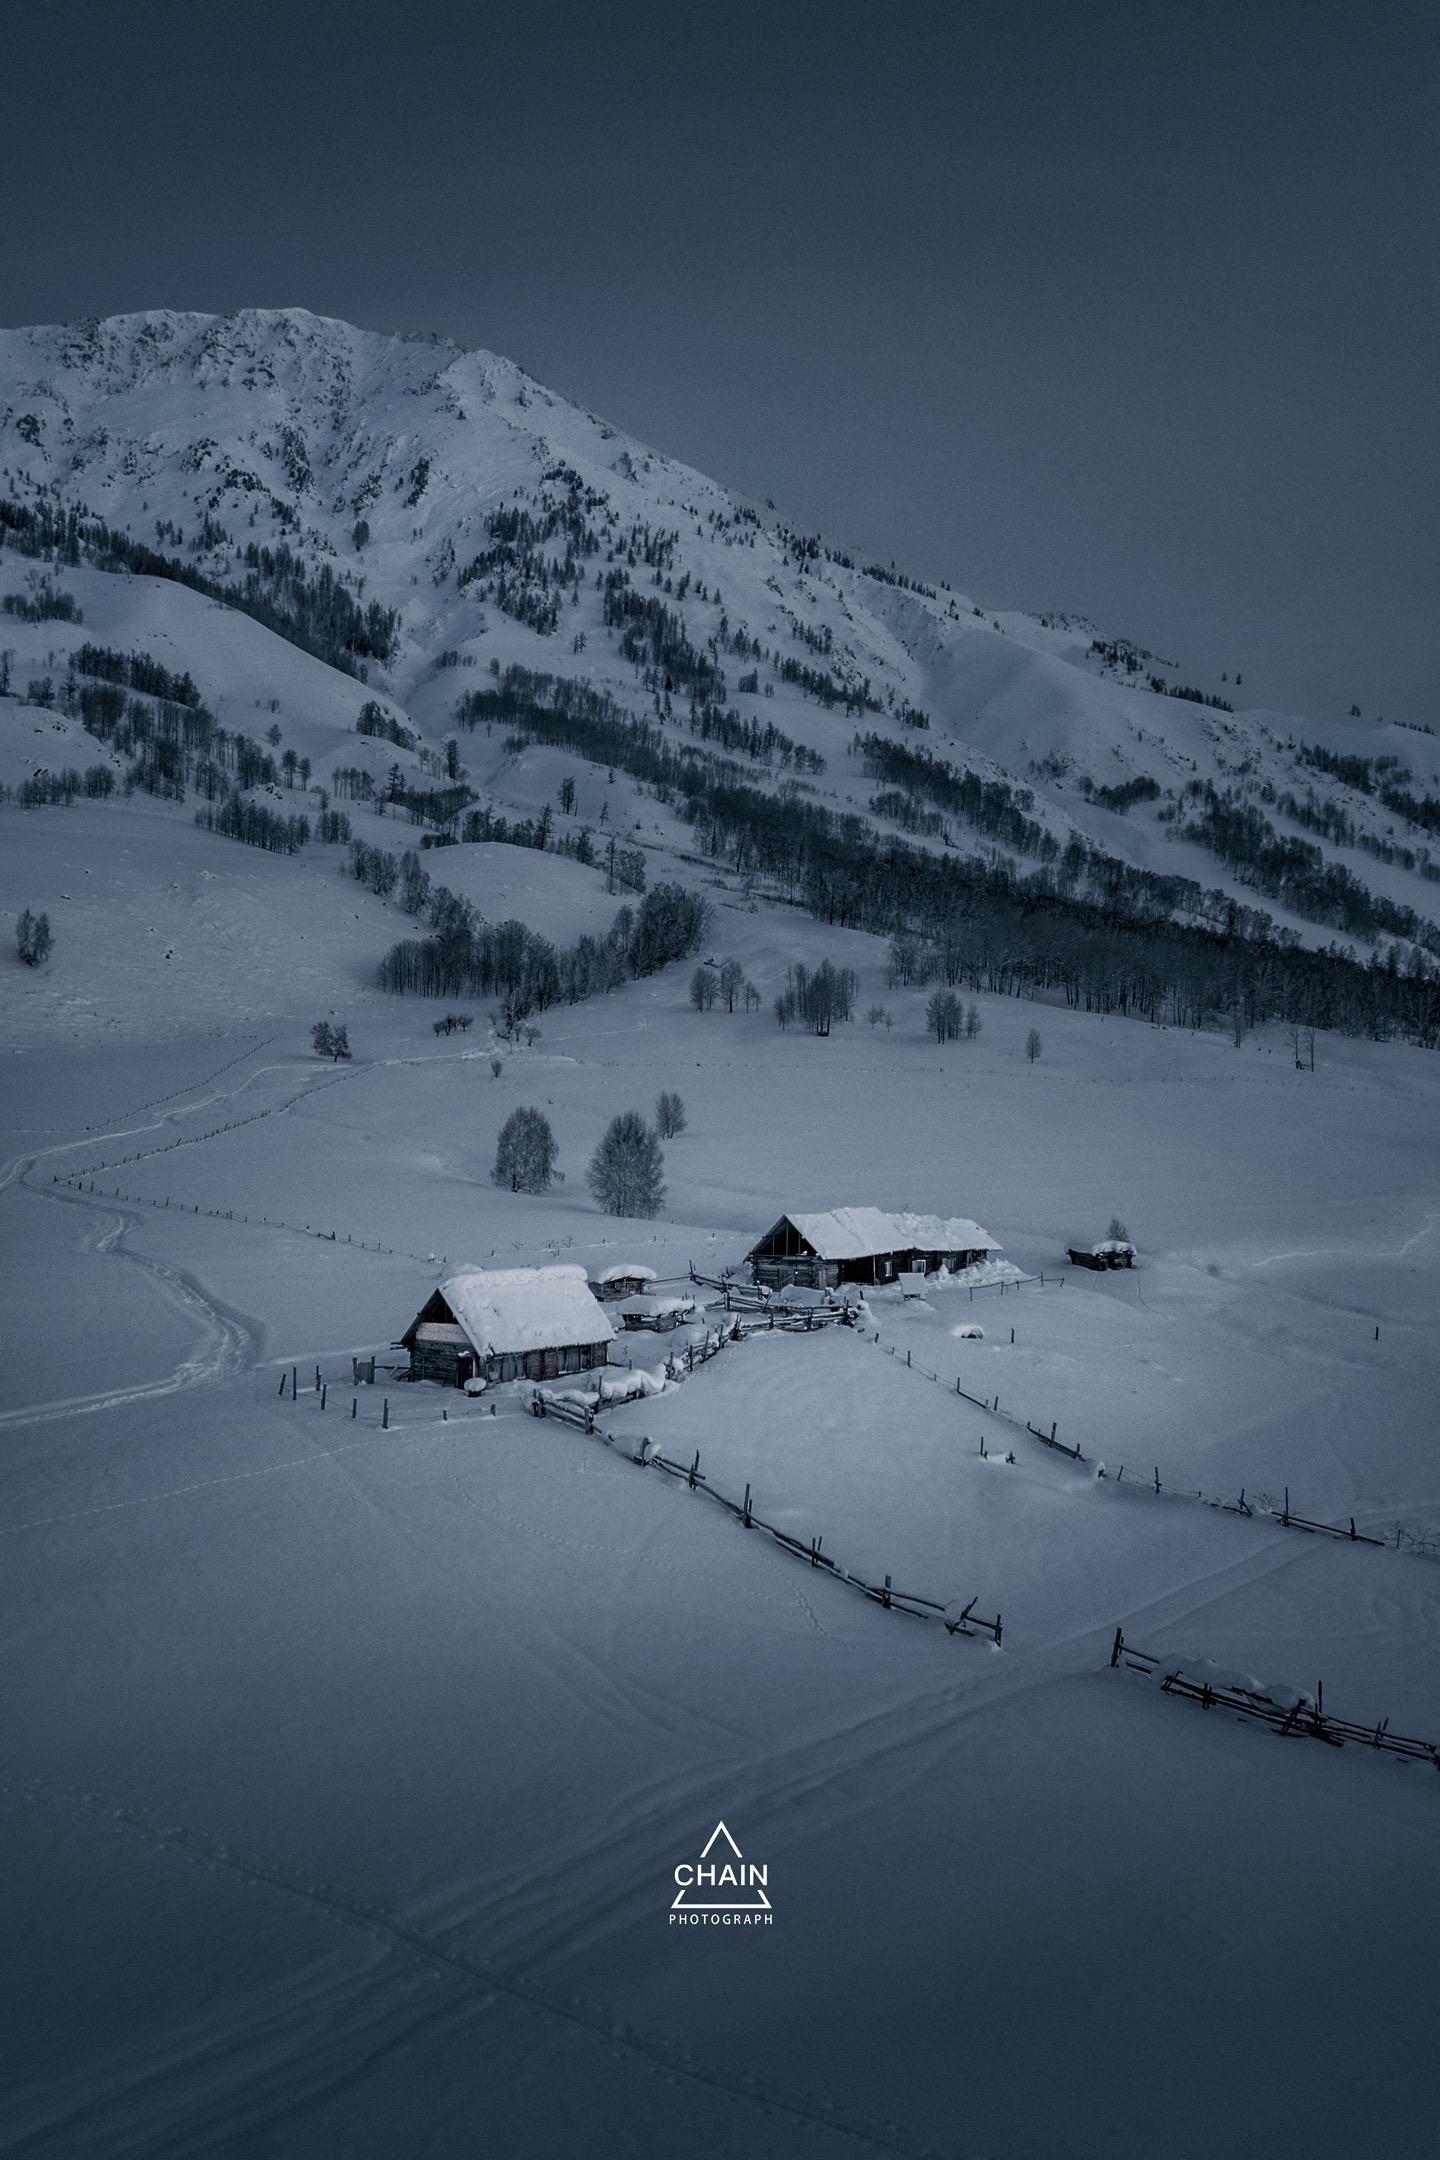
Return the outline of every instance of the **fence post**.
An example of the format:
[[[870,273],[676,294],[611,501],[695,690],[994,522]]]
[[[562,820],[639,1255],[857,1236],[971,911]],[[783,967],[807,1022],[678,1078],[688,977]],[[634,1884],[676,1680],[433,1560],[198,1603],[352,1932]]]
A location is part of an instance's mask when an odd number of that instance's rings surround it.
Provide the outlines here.
[[[1117,1626],[1115,1633],[1110,1660],[1110,1665],[1112,1669],[1117,1666],[1124,1646],[1122,1628]]]
[[[810,1564],[813,1568],[818,1567],[820,1560],[820,1551],[823,1539],[819,1536],[814,1536],[811,1541]]]
[[[320,1406],[322,1410],[326,1409],[328,1396],[328,1385],[322,1385],[320,1396]]]
[[[884,1584],[882,1596],[882,1604],[887,1609],[892,1609],[892,1598],[891,1591],[892,1577],[887,1573],[884,1578]]]
[[[1282,1515],[1282,1522],[1285,1526],[1289,1525],[1290,1518],[1288,1486],[1284,1487],[1284,1507]]]
[[[279,1396],[283,1399],[285,1391],[286,1381],[286,1375],[282,1372],[281,1380],[279,1390]]]
[[[745,1488],[741,1519],[744,1527],[748,1528],[752,1526],[751,1495],[751,1485],[747,1481]]]
[[[1154,1488],[1157,1495],[1161,1492],[1161,1483],[1157,1465],[1154,1470]]]
[[[291,1372],[291,1392],[292,1400],[296,1398],[298,1394],[297,1375],[297,1368],[292,1365]]]
[[[352,1421],[356,1419],[358,1415],[358,1397],[352,1396]]]
[[[388,1398],[383,1399],[382,1414],[382,1429],[388,1429],[389,1425],[389,1411]]]
[[[688,1474],[688,1486],[693,1491],[697,1486],[700,1455],[698,1448]]]

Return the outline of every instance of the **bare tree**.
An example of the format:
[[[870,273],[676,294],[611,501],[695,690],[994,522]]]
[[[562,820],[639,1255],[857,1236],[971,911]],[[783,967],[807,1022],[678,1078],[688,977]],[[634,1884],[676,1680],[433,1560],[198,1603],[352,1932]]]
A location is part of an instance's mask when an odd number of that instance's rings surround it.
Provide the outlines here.
[[[656,1129],[661,1138],[672,1138],[685,1130],[687,1121],[683,1100],[677,1092],[666,1090],[658,1095],[656,1105]]]
[[[628,1111],[614,1118],[592,1156],[587,1175],[590,1189],[598,1205],[611,1214],[630,1217],[654,1216],[664,1200],[663,1156],[658,1138],[638,1112]]]
[[[1037,1030],[1032,1027],[1028,1032],[1025,1043],[1025,1054],[1029,1062],[1033,1063],[1038,1060],[1042,1052],[1042,1040]]]
[[[531,1107],[517,1107],[506,1120],[499,1133],[493,1176],[494,1182],[516,1192],[540,1193],[546,1191],[552,1182],[558,1150],[552,1128],[542,1112]]]
[[[939,1045],[959,1038],[962,1026],[962,1008],[956,994],[948,989],[936,989],[927,1003],[927,1026]]]
[[[48,915],[43,912],[37,916],[26,908],[17,921],[17,948],[20,959],[31,967],[43,964],[50,952],[52,941]]]

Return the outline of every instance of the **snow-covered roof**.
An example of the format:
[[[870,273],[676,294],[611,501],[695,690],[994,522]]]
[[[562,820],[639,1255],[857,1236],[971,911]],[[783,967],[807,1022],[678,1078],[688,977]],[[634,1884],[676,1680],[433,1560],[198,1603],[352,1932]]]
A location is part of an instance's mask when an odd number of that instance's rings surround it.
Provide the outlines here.
[[[602,1343],[614,1339],[615,1327],[589,1288],[584,1268],[576,1265],[497,1270],[463,1269],[441,1284],[441,1294],[474,1348],[482,1355]]]
[[[637,1294],[621,1301],[615,1309],[623,1315],[657,1316],[674,1312],[694,1312],[697,1302],[695,1295],[675,1294],[647,1295]]]
[[[858,1207],[836,1209],[816,1214],[790,1214],[787,1218],[820,1258],[831,1260],[853,1259],[904,1250],[945,1251],[998,1251],[1003,1248],[973,1220]]]
[[[596,1279],[603,1284],[621,1280],[635,1280],[652,1281],[657,1278],[654,1269],[638,1264],[616,1264],[603,1271]]]

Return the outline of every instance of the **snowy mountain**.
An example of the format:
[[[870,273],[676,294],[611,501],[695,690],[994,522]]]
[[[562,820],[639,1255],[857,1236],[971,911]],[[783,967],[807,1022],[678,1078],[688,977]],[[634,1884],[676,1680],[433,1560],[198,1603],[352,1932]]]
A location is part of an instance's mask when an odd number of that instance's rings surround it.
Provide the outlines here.
[[[181,575],[212,599],[250,597],[251,613],[367,683],[423,750],[456,734],[457,703],[488,671],[518,667],[612,696],[623,714],[686,726],[708,712],[706,740],[750,734],[755,780],[770,786],[823,759],[799,784],[817,800],[924,848],[977,849],[1084,894],[1108,882],[1076,866],[1075,846],[1182,885],[1149,891],[1149,909],[1221,925],[1232,902],[1305,943],[1349,942],[1363,960],[1382,938],[1439,951],[1440,737],[1360,720],[1323,724],[1239,708],[1241,684],[1193,686],[1180,668],[1078,618],[993,611],[817,535],[808,535],[548,391],[508,360],[429,339],[383,336],[290,308],[217,317],[159,312],[0,334],[0,499],[51,512],[73,508],[136,544],[129,565]],[[179,610],[170,596],[168,642],[213,705],[246,695],[233,658],[238,631],[209,605]],[[17,688],[49,651],[76,644],[52,619],[26,643],[5,626]],[[137,622],[108,602],[115,639],[154,645],[154,589],[131,584]],[[353,757],[310,733],[285,729],[322,782]],[[358,711],[344,680],[312,694],[315,709]],[[0,563],[12,594],[22,585],[13,538]],[[505,774],[521,802],[533,794],[523,768]],[[472,777],[506,795],[495,766]]]

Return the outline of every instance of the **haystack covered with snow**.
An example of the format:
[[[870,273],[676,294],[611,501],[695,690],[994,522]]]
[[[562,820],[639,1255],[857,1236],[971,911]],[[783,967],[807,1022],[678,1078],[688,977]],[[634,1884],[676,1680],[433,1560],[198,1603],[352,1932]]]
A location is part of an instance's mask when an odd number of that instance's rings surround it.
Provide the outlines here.
[[[882,1283],[895,1281],[901,1273],[928,1275],[942,1268],[956,1272],[1002,1250],[996,1241],[974,1220],[858,1207],[783,1215],[748,1254],[756,1281],[775,1287],[794,1282],[822,1290],[845,1282]]]
[[[616,1330],[591,1291],[583,1267],[556,1265],[541,1268],[461,1269],[436,1289],[400,1341],[410,1351],[410,1376],[463,1387],[471,1380],[549,1379],[603,1364]]]

